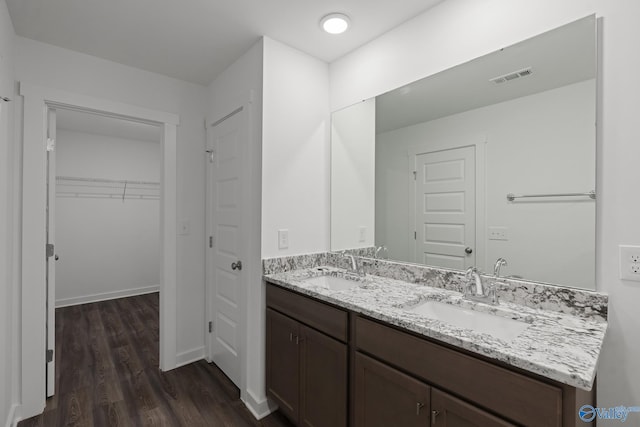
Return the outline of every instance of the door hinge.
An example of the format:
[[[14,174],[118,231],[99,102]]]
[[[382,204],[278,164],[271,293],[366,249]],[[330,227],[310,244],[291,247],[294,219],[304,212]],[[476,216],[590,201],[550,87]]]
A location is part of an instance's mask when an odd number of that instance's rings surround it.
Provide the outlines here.
[[[45,248],[46,250],[46,258],[52,257],[54,254],[55,253],[54,244],[48,243],[47,243]]]
[[[418,232],[414,231],[414,240],[417,240],[417,233]]]
[[[210,237],[209,235],[209,248],[213,248],[214,238],[212,234]]]
[[[46,146],[46,150],[47,152],[51,152],[55,150],[55,139],[51,138],[47,138]]]
[[[46,352],[46,359],[47,363],[49,363],[53,361],[54,352],[52,349],[48,349]]]
[[[212,333],[213,329],[213,321],[209,321],[208,324],[208,332],[211,333]]]
[[[414,181],[417,179],[417,171],[413,171]]]
[[[209,158],[209,162],[211,163],[215,162],[214,161],[215,150],[206,150],[207,155],[208,153]]]

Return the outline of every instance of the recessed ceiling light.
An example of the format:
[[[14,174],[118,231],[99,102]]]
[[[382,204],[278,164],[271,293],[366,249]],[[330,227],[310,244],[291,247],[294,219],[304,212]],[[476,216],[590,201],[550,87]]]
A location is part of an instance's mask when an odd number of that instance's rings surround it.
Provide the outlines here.
[[[340,13],[332,13],[325,16],[321,19],[320,24],[324,31],[331,34],[340,34],[344,32],[349,28],[350,22],[349,17],[344,14]]]

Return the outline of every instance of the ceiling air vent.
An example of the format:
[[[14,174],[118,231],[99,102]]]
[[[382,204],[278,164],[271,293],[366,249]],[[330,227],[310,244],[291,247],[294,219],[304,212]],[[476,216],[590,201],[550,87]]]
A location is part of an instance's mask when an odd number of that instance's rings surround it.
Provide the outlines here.
[[[488,80],[497,84],[503,83],[523,77],[530,76],[533,72],[531,67],[526,68],[499,76],[490,79]]]

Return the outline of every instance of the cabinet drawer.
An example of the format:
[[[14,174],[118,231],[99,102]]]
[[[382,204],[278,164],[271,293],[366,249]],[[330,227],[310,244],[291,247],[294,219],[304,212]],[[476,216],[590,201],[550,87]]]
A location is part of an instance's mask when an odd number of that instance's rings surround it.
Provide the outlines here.
[[[358,316],[356,320],[355,342],[358,348],[406,371],[430,383],[520,424],[551,427],[562,425],[562,389],[489,363],[412,335]]]
[[[314,300],[309,297],[303,296],[271,284],[267,283],[266,290],[266,302],[267,306],[287,315],[313,328],[344,342],[348,340],[348,313],[344,311]]]

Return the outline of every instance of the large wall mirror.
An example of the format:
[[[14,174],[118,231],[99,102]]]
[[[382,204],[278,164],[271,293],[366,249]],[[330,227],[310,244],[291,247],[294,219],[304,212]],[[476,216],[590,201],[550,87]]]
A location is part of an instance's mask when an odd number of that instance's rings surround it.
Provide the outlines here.
[[[389,259],[462,270],[472,265],[490,273],[498,256],[508,259],[505,276],[595,290],[596,147],[596,18],[592,15],[344,109],[332,114],[331,248],[335,250],[385,245]]]

